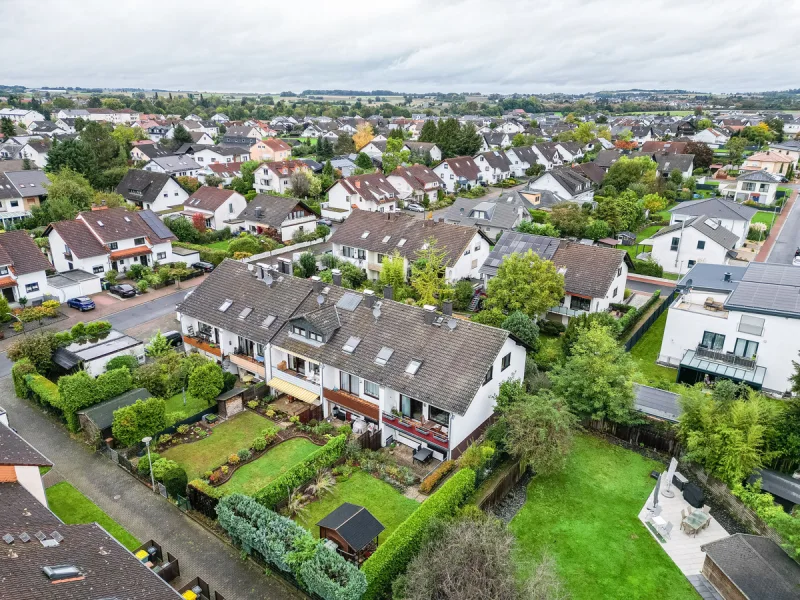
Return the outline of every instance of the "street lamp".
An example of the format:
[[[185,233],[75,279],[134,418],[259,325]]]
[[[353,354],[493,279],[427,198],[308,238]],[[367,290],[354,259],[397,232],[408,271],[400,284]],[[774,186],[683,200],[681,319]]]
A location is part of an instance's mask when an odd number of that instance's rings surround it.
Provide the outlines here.
[[[152,461],[150,451],[150,442],[152,441],[152,437],[148,436],[142,439],[142,442],[145,443],[147,450],[148,458],[150,469],[151,483],[154,494],[156,491],[154,477],[152,469]]]

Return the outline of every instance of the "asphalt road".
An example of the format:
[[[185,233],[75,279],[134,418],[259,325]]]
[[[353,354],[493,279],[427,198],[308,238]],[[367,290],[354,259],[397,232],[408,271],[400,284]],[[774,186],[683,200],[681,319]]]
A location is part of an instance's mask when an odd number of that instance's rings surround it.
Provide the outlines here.
[[[189,290],[184,289],[163,297],[131,307],[101,318],[103,320],[110,322],[113,328],[123,331],[151,320],[160,318],[170,313],[174,313],[176,304],[182,300]],[[0,378],[10,375],[13,363],[8,359],[6,353],[2,352],[0,356]]]
[[[795,252],[800,246],[800,211],[797,207],[797,201],[795,201],[771,252],[766,262],[776,264],[792,264]],[[785,186],[795,189],[800,188],[799,184],[794,184]]]

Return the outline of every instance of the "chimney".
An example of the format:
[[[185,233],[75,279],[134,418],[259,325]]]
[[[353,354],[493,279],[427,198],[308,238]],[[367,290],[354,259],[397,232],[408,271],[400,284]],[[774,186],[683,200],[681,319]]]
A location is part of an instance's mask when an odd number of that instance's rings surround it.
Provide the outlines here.
[[[459,210],[461,216],[462,215],[464,214],[464,208],[462,207],[461,206]]]
[[[324,288],[324,283],[319,276],[316,275],[311,277],[313,288],[314,293],[320,294]]]
[[[332,280],[333,284],[337,286],[341,286],[342,284],[342,277],[341,270],[337,269],[332,269]]]
[[[383,290],[384,298],[388,300],[393,300],[393,286],[391,285],[386,285]]]
[[[374,291],[370,289],[364,289],[363,294],[364,294],[365,302],[366,307],[370,309],[374,307],[376,298],[375,299]]]
[[[257,219],[262,217],[263,211],[261,207],[256,207],[255,210],[255,216]]]
[[[424,317],[425,323],[428,325],[432,325],[436,317],[436,307],[431,305],[424,305],[423,308],[425,312]]]
[[[451,300],[445,300],[443,301],[442,310],[443,314],[448,316],[452,316],[453,301]]]
[[[731,280],[731,274],[730,272],[726,272],[724,275],[724,281],[726,282],[730,282]]]

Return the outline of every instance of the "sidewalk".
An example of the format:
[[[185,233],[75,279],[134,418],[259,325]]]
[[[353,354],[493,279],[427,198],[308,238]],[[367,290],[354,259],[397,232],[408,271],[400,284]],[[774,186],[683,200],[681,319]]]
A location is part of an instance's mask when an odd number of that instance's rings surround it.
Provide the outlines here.
[[[69,329],[78,322],[85,322],[102,320],[106,317],[139,305],[195,287],[204,281],[207,275],[181,282],[179,290],[175,284],[156,290],[150,290],[146,293],[129,299],[118,299],[109,295],[106,291],[91,296],[96,302],[96,308],[88,312],[81,312],[62,304],[60,311],[68,317],[48,326],[26,332],[33,333],[46,330],[55,331],[63,331]],[[6,351],[19,336],[14,336],[0,341],[0,352]]]
[[[785,204],[781,213],[777,218],[770,232],[769,236],[760,249],[758,254],[753,262],[766,262],[778,238],[787,219],[791,212],[798,195],[798,190],[794,190]]]

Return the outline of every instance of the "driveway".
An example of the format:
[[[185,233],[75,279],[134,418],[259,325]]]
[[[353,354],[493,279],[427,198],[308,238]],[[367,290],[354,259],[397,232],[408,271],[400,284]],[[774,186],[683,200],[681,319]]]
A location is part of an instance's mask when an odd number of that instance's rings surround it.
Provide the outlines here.
[[[155,494],[105,457],[95,453],[82,443],[70,437],[63,426],[27,402],[16,398],[10,376],[0,379],[0,396],[12,426],[29,442],[54,463],[54,471],[72,484],[142,542],[152,539],[160,543],[164,549],[178,558],[181,571],[180,582],[186,583],[198,575],[227,598],[238,600],[268,600],[299,599],[305,597],[278,577],[266,574],[250,561],[242,561],[239,552],[220,540],[159,495]]]

